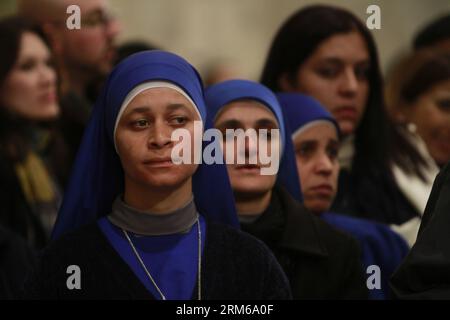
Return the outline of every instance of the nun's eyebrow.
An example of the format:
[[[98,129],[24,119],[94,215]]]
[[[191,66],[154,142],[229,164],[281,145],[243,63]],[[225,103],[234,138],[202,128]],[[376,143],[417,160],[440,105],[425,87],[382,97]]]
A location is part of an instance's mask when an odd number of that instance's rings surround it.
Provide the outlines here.
[[[340,146],[340,142],[338,140],[334,139],[330,139],[329,142],[331,144],[334,146]]]
[[[263,118],[265,119],[261,119],[256,122],[256,127],[263,127],[274,128],[278,128],[278,123],[274,121],[273,120],[268,118]]]
[[[217,124],[217,128],[221,129],[234,128],[239,128],[243,126],[241,122],[235,119],[228,119],[230,120],[226,120]]]
[[[181,109],[186,109],[184,110],[190,111],[191,108],[184,104],[180,103],[174,103],[167,105],[166,110],[166,111],[171,112]],[[151,112],[151,108],[146,106],[139,106],[141,107],[137,107],[130,111],[127,115],[130,115],[138,113],[144,113]]]
[[[170,112],[175,111],[180,109],[184,109],[190,111],[193,109],[185,104],[181,103],[172,103],[167,106],[168,111]]]
[[[141,106],[142,107],[137,107],[130,111],[127,115],[130,115],[136,113],[145,113],[150,111],[150,108],[149,107]]]

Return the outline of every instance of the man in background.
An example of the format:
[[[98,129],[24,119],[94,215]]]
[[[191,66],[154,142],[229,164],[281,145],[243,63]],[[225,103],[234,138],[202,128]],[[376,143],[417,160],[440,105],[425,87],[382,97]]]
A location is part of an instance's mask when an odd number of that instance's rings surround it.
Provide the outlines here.
[[[55,58],[55,63],[59,72],[60,90],[60,104],[62,109],[61,120],[62,132],[74,157],[76,152],[93,105],[106,76],[111,71],[115,57],[115,40],[120,30],[120,24],[110,13],[108,0],[18,0],[18,14],[40,25],[47,36]],[[66,22],[74,12],[67,13],[67,8],[72,5],[80,7],[80,29],[69,29]]]

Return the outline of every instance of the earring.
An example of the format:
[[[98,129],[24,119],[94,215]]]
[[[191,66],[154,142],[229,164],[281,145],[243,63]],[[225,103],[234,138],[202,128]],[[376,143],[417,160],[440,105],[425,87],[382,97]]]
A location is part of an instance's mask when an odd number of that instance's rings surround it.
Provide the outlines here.
[[[407,123],[407,128],[409,132],[415,134],[417,131],[417,127],[414,123],[410,122]]]

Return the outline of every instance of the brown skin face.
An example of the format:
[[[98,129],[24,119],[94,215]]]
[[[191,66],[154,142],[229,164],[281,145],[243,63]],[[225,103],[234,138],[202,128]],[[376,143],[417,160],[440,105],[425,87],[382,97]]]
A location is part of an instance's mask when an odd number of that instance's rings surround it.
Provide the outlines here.
[[[430,153],[438,165],[443,165],[450,161],[450,80],[438,83],[423,94],[411,105],[402,108],[404,116],[408,122],[415,124],[417,128],[417,132],[425,142]]]
[[[126,189],[146,190],[155,194],[161,192],[171,192],[176,189],[185,188],[190,192],[191,178],[197,168],[197,164],[187,164],[175,165],[171,159],[171,153],[173,148],[178,142],[171,141],[171,135],[174,130],[180,128],[187,129],[194,140],[194,120],[200,121],[195,109],[183,95],[170,88],[152,88],[144,91],[137,95],[129,104],[119,122],[115,137],[117,149],[125,174],[125,183]]]
[[[306,129],[298,134],[293,141],[295,147],[297,167],[303,194],[304,204],[311,212],[318,214],[325,212],[330,208],[337,192],[337,188],[339,168],[337,157],[339,145],[336,129],[332,124],[324,123],[318,123],[318,124]]]
[[[15,64],[2,85],[0,92],[1,103],[12,112],[30,120],[47,120],[52,119],[58,116],[60,110],[57,102],[56,85],[56,74],[51,62],[51,55],[49,49],[45,44],[36,34],[29,32],[25,32],[22,36],[18,57]]]
[[[321,102],[333,115],[336,119],[343,135],[352,134],[358,126],[366,107],[369,91],[369,83],[367,77],[370,65],[370,58],[365,40],[357,31],[347,33],[337,34],[323,41],[312,54],[300,67],[297,72],[296,78],[292,82],[285,74],[280,80],[280,85],[283,91],[290,92],[300,92],[312,96]]]

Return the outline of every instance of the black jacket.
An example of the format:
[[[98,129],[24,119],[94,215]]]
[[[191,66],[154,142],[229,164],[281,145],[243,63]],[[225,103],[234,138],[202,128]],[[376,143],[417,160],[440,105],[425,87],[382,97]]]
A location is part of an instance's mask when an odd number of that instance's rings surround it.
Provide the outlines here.
[[[367,299],[368,293],[363,275],[358,244],[352,237],[335,229],[308,211],[299,203],[284,189],[280,187],[275,187],[269,208],[254,222],[250,224],[241,224],[243,230],[262,240],[271,248],[290,280],[291,288],[294,299]]]
[[[43,253],[36,269],[30,276],[26,282],[23,297],[27,299],[155,299],[110,244],[97,225],[93,224],[66,235],[51,244]],[[202,299],[257,299],[266,300],[291,298],[288,281],[272,253],[262,242],[242,232],[226,226],[208,223],[206,231],[206,240],[202,263]],[[69,265],[78,265],[81,272],[81,289],[68,290],[66,283],[69,276],[66,272]],[[197,288],[194,288],[192,299],[197,299]]]
[[[26,275],[34,265],[35,259],[34,253],[31,250],[21,238],[0,226],[0,299],[11,299],[17,296],[24,283]]]
[[[5,148],[4,142],[5,137],[2,137],[0,131],[0,225],[19,235],[34,249],[41,249],[48,243],[48,237],[43,224],[36,210],[28,202],[15,169],[17,163],[12,160]],[[51,138],[43,150],[35,151],[38,156],[43,160],[47,170],[58,189],[62,188],[69,175],[68,158],[67,146],[55,128],[49,131]],[[25,150],[33,150],[27,143],[26,138],[22,138],[20,142]],[[6,120],[0,118],[0,126],[2,126]],[[20,134],[26,136],[25,132]]]
[[[48,240],[44,230],[42,223],[37,215],[32,210],[25,197],[14,169],[14,164],[6,159],[0,151],[0,225],[21,236],[28,244],[34,248],[42,248]]]
[[[339,177],[338,192],[331,211],[388,224],[401,224],[415,217],[420,217],[420,214],[403,194],[392,176],[387,173],[381,173],[375,177],[369,175],[365,172],[360,174],[344,169],[340,171]]]
[[[396,297],[402,299],[450,299],[450,162],[441,171],[433,183],[433,187],[425,210],[420,228],[418,237],[410,252],[391,280],[391,286]]]

